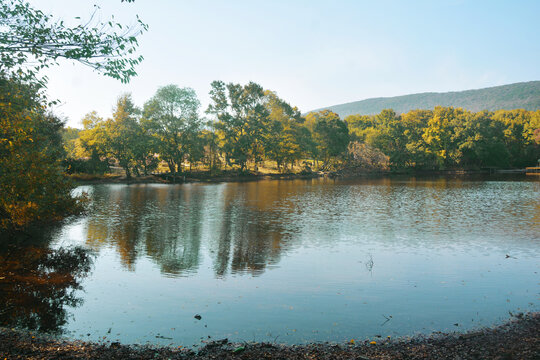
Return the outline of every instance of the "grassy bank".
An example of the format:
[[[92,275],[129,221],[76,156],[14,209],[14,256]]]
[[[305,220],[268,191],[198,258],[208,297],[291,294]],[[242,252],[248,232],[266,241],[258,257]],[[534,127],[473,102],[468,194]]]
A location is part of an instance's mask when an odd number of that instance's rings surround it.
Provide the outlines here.
[[[111,183],[182,183],[205,182],[231,182],[252,181],[268,179],[287,179],[314,178],[327,176],[329,174],[321,173],[309,173],[305,174],[299,173],[256,173],[252,172],[246,173],[240,173],[232,171],[225,171],[218,173],[202,172],[194,172],[173,176],[165,173],[161,174],[127,178],[123,175],[111,174],[98,175],[84,174],[74,174],[69,177],[77,183],[88,184]]]

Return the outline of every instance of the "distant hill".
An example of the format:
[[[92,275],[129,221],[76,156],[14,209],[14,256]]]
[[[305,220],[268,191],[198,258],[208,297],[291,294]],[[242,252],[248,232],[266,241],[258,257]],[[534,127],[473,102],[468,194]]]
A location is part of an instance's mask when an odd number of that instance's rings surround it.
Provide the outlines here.
[[[432,109],[436,106],[444,106],[461,107],[471,111],[510,109],[517,109],[536,110],[540,109],[540,81],[532,81],[479,89],[454,92],[436,93],[432,92],[382,98],[374,98],[321,108],[313,111],[328,109],[339,114],[341,118],[353,114],[371,115],[380,113],[384,109],[392,108],[398,113],[404,113],[416,109]]]

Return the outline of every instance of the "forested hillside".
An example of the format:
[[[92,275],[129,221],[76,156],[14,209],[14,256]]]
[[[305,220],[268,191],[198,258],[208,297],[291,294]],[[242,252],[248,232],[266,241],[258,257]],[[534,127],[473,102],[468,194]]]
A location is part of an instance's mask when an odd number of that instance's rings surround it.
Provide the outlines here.
[[[431,92],[384,98],[374,98],[321,108],[327,109],[339,114],[342,118],[346,116],[355,114],[370,115],[378,114],[385,109],[392,109],[399,114],[418,109],[432,110],[435,106],[452,107],[459,107],[474,111],[488,110],[492,111],[501,110],[523,109],[532,111],[540,109],[540,81],[532,81],[480,89],[454,92],[438,93]]]

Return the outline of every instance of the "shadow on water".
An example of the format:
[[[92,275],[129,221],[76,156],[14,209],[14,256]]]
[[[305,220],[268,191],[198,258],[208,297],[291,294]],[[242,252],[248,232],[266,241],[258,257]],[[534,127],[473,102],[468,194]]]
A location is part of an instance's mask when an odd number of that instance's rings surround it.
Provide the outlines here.
[[[62,327],[69,321],[68,307],[73,308],[81,305],[83,301],[78,295],[78,291],[82,290],[81,279],[88,275],[92,267],[93,257],[89,251],[80,247],[51,249],[46,246],[47,241],[40,237],[31,245],[27,239],[24,243],[15,241],[8,244],[0,243],[0,326],[15,327],[55,334],[63,333]]]

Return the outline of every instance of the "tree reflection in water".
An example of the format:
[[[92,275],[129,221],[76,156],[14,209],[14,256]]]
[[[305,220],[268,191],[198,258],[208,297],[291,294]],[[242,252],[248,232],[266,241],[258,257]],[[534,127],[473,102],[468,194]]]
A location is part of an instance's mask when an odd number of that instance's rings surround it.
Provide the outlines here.
[[[80,280],[88,274],[92,267],[93,257],[87,250],[78,247],[74,248],[53,250],[39,247],[21,247],[10,245],[0,249],[0,326],[17,327],[57,334],[62,333],[62,326],[68,322],[68,314],[67,307],[76,307],[82,305],[82,300],[77,295],[77,291],[82,289]]]
[[[285,196],[282,192],[296,189],[269,181],[260,192],[260,183],[240,184],[229,184],[225,186],[163,186],[141,185],[119,186],[95,186],[93,196],[93,209],[86,225],[86,244],[97,251],[107,245],[114,245],[126,270],[134,271],[138,258],[145,257],[152,259],[166,275],[171,277],[190,276],[197,272],[203,257],[203,247],[207,247],[213,262],[214,275],[220,278],[237,273],[248,273],[255,276],[263,273],[268,265],[278,264],[289,238],[284,233],[280,212],[276,212],[272,205]]]
[[[490,181],[455,178],[407,178],[398,177],[348,180],[327,180],[323,179],[247,182],[205,185],[186,184],[182,185],[135,184],[129,185],[97,185],[92,187],[93,208],[84,225],[86,245],[98,251],[104,248],[115,248],[124,268],[134,272],[139,259],[150,259],[166,277],[187,277],[195,275],[204,263],[217,279],[238,274],[260,275],[270,268],[278,267],[281,260],[293,250],[308,245],[331,248],[341,239],[347,243],[369,243],[390,248],[396,247],[433,248],[445,249],[449,246],[482,246],[479,241],[485,241],[486,246],[493,246],[495,240],[505,242],[506,236],[525,239],[534,239],[540,213],[534,187],[526,182]],[[481,234],[471,243],[469,234]],[[467,228],[461,236],[455,232]],[[515,209],[512,214],[504,209]]]

